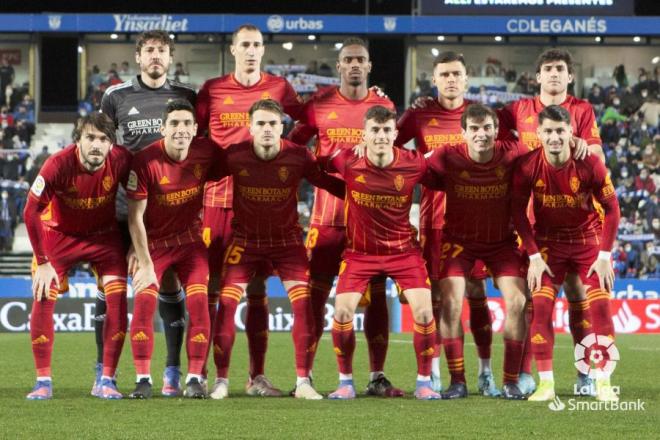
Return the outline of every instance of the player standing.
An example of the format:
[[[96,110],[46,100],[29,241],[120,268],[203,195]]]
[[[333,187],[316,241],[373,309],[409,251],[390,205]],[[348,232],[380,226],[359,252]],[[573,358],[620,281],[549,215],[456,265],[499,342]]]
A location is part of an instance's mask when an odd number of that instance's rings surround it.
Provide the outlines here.
[[[52,395],[51,363],[54,335],[53,313],[58,294],[69,269],[81,261],[89,261],[94,268],[105,292],[107,303],[106,320],[104,328],[103,368],[96,396],[105,399],[119,399],[123,396],[117,390],[114,376],[125,338],[127,322],[126,279],[126,247],[122,242],[115,218],[115,199],[119,184],[126,185],[132,154],[122,147],[114,145],[115,135],[114,125],[108,117],[97,112],[79,119],[73,135],[74,144],[55,154],[46,161],[32,186],[26,205],[24,218],[37,263],[32,286],[34,299],[30,320],[30,333],[37,374],[37,384],[27,398],[34,400],[50,399]]]
[[[447,51],[439,54],[434,61],[432,80],[438,91],[438,100],[424,100],[423,106],[409,108],[398,121],[397,127],[400,132],[395,145],[403,145],[414,138],[417,150],[424,154],[434,150],[463,144],[461,117],[466,108],[471,102],[464,98],[468,79],[463,54]],[[477,349],[479,363],[478,390],[487,396],[498,396],[500,392],[496,386],[491,367],[491,353],[492,335],[491,318],[486,295],[485,281],[487,273],[482,262],[478,260],[467,282],[466,294],[470,310],[470,327]],[[442,297],[440,288],[439,273],[443,226],[445,210],[445,193],[422,187],[422,194],[420,212],[420,239],[431,282],[434,315],[436,322],[440,322]],[[432,366],[432,382],[434,391],[438,392],[442,390],[439,364],[442,340],[438,324],[437,340]],[[445,300],[454,311],[462,305],[463,299],[450,297]],[[454,327],[459,326],[457,338],[463,339],[463,331],[459,315],[451,317]],[[452,339],[449,344],[455,345],[459,341]]]
[[[329,399],[352,399],[356,396],[352,374],[352,362],[355,345],[355,334],[353,326],[354,313],[373,276],[389,276],[393,278],[410,305],[415,324],[413,342],[417,359],[418,371],[415,398],[423,400],[439,399],[440,395],[432,390],[430,378],[436,328],[431,302],[430,283],[422,255],[409,219],[413,188],[427,176],[426,161],[421,154],[394,147],[396,135],[396,113],[383,106],[377,105],[370,108],[365,114],[363,140],[366,145],[365,157],[358,157],[349,149],[336,150],[330,161],[328,170],[338,172],[346,182],[346,207],[347,231],[346,248],[339,272],[332,335],[339,371],[339,388],[329,395]]]
[[[137,375],[136,387],[129,397],[142,399],[151,397],[152,381],[150,371],[154,337],[153,320],[158,294],[158,287],[166,270],[172,268],[184,286],[189,319],[187,339],[188,371],[185,396],[202,399],[207,395],[202,385],[202,372],[206,359],[210,335],[207,290],[208,275],[207,254],[201,235],[201,209],[205,182],[218,174],[214,172],[215,167],[222,165],[222,150],[208,139],[194,139],[197,129],[194,117],[194,108],[187,100],[177,99],[167,104],[160,130],[163,137],[135,155],[127,186],[129,201],[129,227],[137,259],[137,267],[133,279],[135,298],[133,317],[130,328],[130,335],[134,362]]]
[[[260,67],[264,52],[263,36],[257,27],[248,24],[238,27],[233,34],[230,49],[235,61],[234,73],[208,80],[200,90],[196,106],[197,118],[201,133],[207,131],[210,138],[224,148],[250,139],[248,111],[254,102],[263,99],[272,99],[281,103],[285,112],[295,119],[299,116],[302,106],[299,97],[285,78],[277,77],[261,71]],[[207,185],[205,190],[203,228],[204,240],[209,249],[209,311],[212,327],[218,313],[217,304],[220,293],[220,275],[224,253],[231,237],[232,205],[233,195],[231,177]],[[246,390],[249,395],[278,396],[283,395],[265,376],[265,357],[267,349],[269,324],[268,303],[265,290],[264,278],[270,275],[271,269],[266,264],[257,271],[257,277],[249,286],[250,294],[247,299],[246,331],[250,359],[249,374]],[[214,360],[217,367],[220,354],[214,349]]]
[[[574,271],[586,287],[593,323],[593,332],[613,339],[614,331],[610,312],[609,299],[614,277],[610,257],[620,218],[619,207],[614,188],[603,163],[596,156],[589,156],[583,161],[575,161],[570,154],[569,141],[573,133],[571,113],[562,106],[552,105],[540,111],[537,131],[542,147],[521,158],[514,173],[513,216],[516,228],[530,257],[528,282],[532,297],[534,312],[530,331],[532,348],[540,378],[539,388],[528,400],[537,401],[552,400],[555,396],[552,366],[552,353],[554,342],[553,319],[554,301],[567,273]],[[619,400],[609,385],[609,376],[605,375],[596,381],[597,400]],[[530,195],[532,196],[535,222],[533,230],[526,212]],[[598,200],[604,211],[603,224],[593,202]],[[592,329],[583,327],[579,338],[584,338]],[[572,300],[570,291],[566,291],[567,297]]]
[[[536,79],[540,86],[540,94],[533,98],[526,98],[513,102],[499,112],[500,128],[498,138],[508,139],[517,133],[517,138],[531,150],[538,148],[542,145],[537,135],[538,115],[547,105],[559,105],[567,109],[571,116],[571,125],[575,136],[586,141],[592,153],[605,160],[601,145],[601,141],[593,110],[589,102],[574,97],[568,94],[568,86],[574,80],[572,55],[567,51],[560,49],[550,49],[543,52],[536,60]],[[579,278],[575,273],[569,272],[564,284],[564,290],[572,298],[569,302],[569,324],[575,344],[580,341],[579,335],[583,333],[582,323],[589,321],[589,304]],[[527,341],[520,378],[520,389],[527,394],[534,391],[535,384],[531,375],[531,356],[529,341]],[[591,381],[588,376],[577,374],[577,389],[591,388]],[[531,320],[531,303],[529,303],[528,320]]]
[[[382,105],[394,111],[394,105],[388,98],[379,96],[377,92],[368,88],[368,76],[372,68],[366,42],[358,38],[348,38],[343,43],[336,66],[340,79],[340,85],[321,91],[306,103],[300,122],[290,135],[290,139],[299,144],[306,144],[313,136],[317,137],[315,151],[318,156],[329,156],[339,150],[351,148],[362,141],[364,115],[373,105]],[[316,342],[320,341],[325,325],[326,305],[335,277],[338,273],[342,254],[346,241],[346,233],[344,201],[333,196],[326,191],[316,188],[313,209],[306,245],[310,255],[312,307],[316,329]],[[384,370],[389,334],[389,323],[385,291],[385,277],[377,277],[371,284],[364,302],[368,305],[365,311],[364,329],[369,348],[370,368],[370,379],[366,394],[388,397],[400,397],[404,392],[394,387],[385,376]]]
[[[114,122],[119,134],[120,143],[135,153],[161,138],[160,127],[162,123],[161,117],[168,102],[174,99],[185,99],[194,105],[195,101],[195,92],[191,87],[175,81],[168,80],[167,75],[174,51],[173,42],[165,31],[154,30],[145,32],[139,35],[136,42],[135,60],[141,72],[134,78],[107,89],[101,101],[101,111],[110,117]],[[177,396],[180,391],[180,353],[184,335],[185,316],[184,295],[176,278],[170,270],[164,277],[158,298],[159,312],[163,321],[167,352],[166,366],[163,376],[163,396]],[[117,199],[117,216],[122,234],[126,243],[130,243],[127,221],[128,212],[125,192],[120,188]],[[98,352],[102,352],[102,339],[100,339],[105,311],[104,293],[98,292],[95,315],[95,325]],[[97,380],[100,365],[97,363]]]
[[[504,324],[504,375],[502,395],[506,399],[520,400],[524,398],[517,385],[526,328],[524,312],[526,302],[524,277],[526,264],[518,247],[511,220],[511,178],[516,159],[529,150],[517,141],[495,142],[497,131],[497,115],[493,110],[480,104],[470,104],[461,115],[462,136],[465,143],[446,147],[427,154],[429,168],[439,176],[446,195],[445,219],[436,270],[443,299],[441,327],[447,360],[451,375],[451,384],[441,398],[448,399],[467,397],[463,360],[463,346],[460,317],[466,283],[478,259],[485,263],[505,301],[506,317]]]
[[[234,194],[233,203],[232,238],[225,254],[222,291],[214,340],[218,347],[219,360],[217,377],[211,397],[219,400],[228,396],[228,369],[235,336],[234,317],[239,301],[246,292],[248,282],[265,262],[270,262],[282,281],[290,299],[294,318],[292,333],[295,351],[297,380],[294,396],[298,398],[317,400],[323,397],[313,389],[309,376],[316,347],[309,289],[309,265],[302,239],[302,231],[298,222],[297,205],[297,193],[300,181],[304,177],[311,183],[325,188],[338,196],[344,196],[344,185],[341,180],[323,173],[312,153],[305,147],[280,139],[283,129],[284,111],[276,101],[268,99],[255,102],[249,111],[251,140],[229,146],[226,150],[226,174],[233,176]]]

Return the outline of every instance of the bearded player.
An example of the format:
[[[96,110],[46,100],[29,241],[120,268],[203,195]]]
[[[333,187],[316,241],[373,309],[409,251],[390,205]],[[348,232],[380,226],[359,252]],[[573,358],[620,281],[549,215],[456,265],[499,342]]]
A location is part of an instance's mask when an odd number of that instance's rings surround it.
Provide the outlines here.
[[[123,397],[116,388],[115,373],[125,338],[127,322],[126,279],[127,271],[125,258],[126,252],[115,218],[115,199],[119,184],[126,185],[132,154],[122,147],[114,145],[115,131],[113,122],[104,114],[93,113],[78,120],[73,136],[74,144],[51,156],[45,163],[31,188],[26,205],[24,218],[37,263],[32,286],[34,299],[30,319],[30,332],[37,375],[37,382],[32,392],[26,396],[31,400],[51,399],[52,395],[51,364],[54,336],[53,312],[60,288],[65,292],[64,281],[67,273],[77,262],[88,261],[95,270],[105,292],[107,307],[103,338],[103,366],[97,396],[104,399],[119,399]]]
[[[199,92],[196,110],[200,133],[208,132],[208,137],[224,148],[250,139],[248,111],[253,103],[262,99],[272,99],[281,103],[285,112],[295,119],[299,116],[302,106],[300,99],[286,79],[262,72],[260,68],[265,48],[262,35],[257,27],[248,24],[238,27],[233,33],[230,51],[234,58],[235,68],[233,73],[208,80]],[[233,193],[230,176],[218,182],[208,183],[205,190],[203,226],[204,241],[209,250],[209,311],[212,327],[218,313],[217,304],[220,292],[219,278],[224,254],[231,236],[232,206]],[[247,299],[246,331],[249,353],[249,375],[246,387],[247,395],[260,396],[281,396],[282,392],[273,386],[265,375],[265,357],[267,349],[269,324],[269,313],[264,280],[272,272],[267,263],[257,271],[257,278],[249,284],[250,294]],[[220,354],[214,350],[214,360],[217,368]]]
[[[581,340],[592,332],[596,334],[600,346],[611,345],[614,332],[609,302],[614,276],[611,261],[611,251],[618,227],[620,215],[616,194],[604,164],[593,155],[582,161],[571,158],[569,142],[573,132],[571,114],[563,106],[551,105],[539,112],[537,134],[542,147],[521,158],[514,173],[514,193],[512,206],[515,225],[529,256],[528,286],[531,292],[534,312],[530,330],[532,350],[540,379],[538,390],[528,398],[532,401],[544,401],[555,399],[552,353],[554,344],[553,316],[555,298],[568,272],[576,272],[586,288],[593,324],[582,328]],[[614,401],[619,399],[611,388],[609,375],[604,373],[596,381],[597,400]],[[531,194],[535,224],[532,228],[526,212]],[[597,200],[604,211],[604,219],[601,224],[600,216],[593,204]],[[565,291],[569,301],[573,300],[571,291]]]
[[[127,187],[129,202],[129,227],[137,260],[137,267],[132,278],[135,294],[133,317],[130,328],[130,334],[133,357],[137,377],[135,390],[129,396],[135,399],[144,399],[152,396],[151,360],[154,339],[153,318],[157,301],[159,285],[166,270],[173,269],[185,290],[188,315],[187,343],[188,367],[185,396],[193,398],[204,398],[206,393],[202,383],[202,372],[206,359],[210,335],[207,290],[208,275],[207,254],[201,235],[201,213],[204,184],[219,174],[213,171],[223,163],[222,150],[209,139],[194,139],[197,129],[192,105],[187,100],[172,100],[166,107],[161,128],[162,138],[135,155]]]
[[[397,124],[399,134],[395,145],[403,145],[414,138],[417,150],[424,154],[435,150],[463,144],[461,117],[470,102],[464,98],[468,79],[463,54],[447,51],[439,54],[434,61],[432,80],[438,91],[438,99],[423,100],[418,107],[411,107],[402,115]],[[478,390],[485,395],[496,397],[501,393],[496,386],[491,367],[491,351],[492,335],[491,318],[486,295],[485,280],[487,273],[482,262],[478,260],[467,282],[465,291],[470,311],[470,327],[475,343],[479,360],[478,374]],[[445,193],[422,187],[420,214],[420,236],[427,268],[431,279],[434,315],[436,322],[440,323],[441,304],[443,300],[440,287],[439,272],[442,241],[442,233],[445,211]],[[432,382],[434,391],[438,392],[442,390],[439,365],[442,340],[438,324],[436,348],[432,366]],[[444,300],[455,310],[462,305],[463,297],[449,297]],[[462,341],[463,330],[459,323],[458,332]],[[451,317],[453,321],[460,320],[460,316]]]
[[[280,139],[283,129],[284,111],[276,101],[268,99],[255,102],[249,110],[251,140],[229,146],[226,150],[226,174],[233,176],[234,194],[233,205],[232,240],[225,254],[219,312],[214,338],[220,356],[216,381],[211,392],[211,398],[222,399],[228,396],[228,371],[235,335],[235,313],[240,300],[247,291],[247,283],[264,263],[270,262],[282,281],[290,300],[294,318],[292,333],[294,344],[297,381],[294,393],[296,398],[315,400],[323,398],[313,389],[309,376],[316,347],[309,289],[309,265],[302,239],[302,231],[298,222],[297,205],[297,190],[303,177],[313,184],[325,188],[341,198],[345,194],[343,181],[322,172],[313,154],[305,147]]]
[[[368,88],[368,76],[372,68],[366,43],[358,38],[348,38],[343,43],[336,66],[340,79],[340,86],[323,90],[306,103],[300,122],[290,135],[290,139],[299,144],[304,144],[316,135],[315,152],[317,156],[329,156],[339,150],[351,148],[362,141],[364,115],[373,105],[382,105],[393,110],[394,106],[389,99],[379,96],[377,92]],[[306,242],[306,246],[310,255],[312,307],[316,329],[316,342],[320,341],[326,322],[326,303],[341,261],[341,256],[346,244],[345,203],[322,189],[316,188],[313,210]],[[367,394],[386,397],[399,397],[404,394],[401,390],[393,386],[385,376],[384,370],[389,334],[389,323],[385,292],[385,277],[378,277],[371,283],[362,303],[366,304],[364,329],[369,348],[370,368],[370,381],[367,387]]]
[[[569,111],[571,125],[574,135],[586,141],[592,153],[605,160],[601,145],[601,141],[593,110],[589,102],[574,97],[568,94],[568,86],[574,79],[574,70],[572,56],[568,51],[561,49],[550,49],[543,52],[536,60],[536,79],[540,86],[540,94],[533,98],[526,98],[513,102],[499,112],[500,126],[498,138],[507,139],[515,136],[531,150],[539,148],[541,143],[537,133],[538,115],[547,105],[559,105]],[[576,273],[569,271],[563,286],[569,297],[569,323],[574,343],[578,343],[584,330],[583,323],[590,322],[590,303],[585,295],[585,289]],[[534,392],[535,386],[531,373],[531,353],[527,343],[520,379],[520,388],[524,393]],[[588,376],[578,373],[576,389],[580,390],[593,388],[591,380]],[[528,312],[528,321],[531,317],[531,306]]]
[[[136,38],[135,59],[140,71],[138,75],[122,83],[107,89],[101,101],[101,111],[114,121],[121,143],[134,154],[161,138],[160,129],[163,111],[168,102],[174,99],[187,99],[191,104],[195,104],[195,93],[191,86],[167,79],[168,69],[172,63],[175,49],[174,44],[168,33],[160,30],[151,30],[141,34]],[[184,337],[185,323],[185,293],[181,291],[180,284],[172,272],[168,270],[164,277],[159,294],[158,303],[159,314],[162,318],[167,352],[163,380],[162,395],[167,396],[177,396],[180,392],[180,353]],[[131,243],[127,220],[128,211],[125,191],[121,187],[117,196],[117,217],[122,234],[128,247]],[[105,302],[103,292],[98,292],[95,311],[95,326],[98,353],[102,351],[102,341],[103,321],[105,313]],[[97,379],[91,394],[96,393],[102,367],[99,358],[97,365]]]

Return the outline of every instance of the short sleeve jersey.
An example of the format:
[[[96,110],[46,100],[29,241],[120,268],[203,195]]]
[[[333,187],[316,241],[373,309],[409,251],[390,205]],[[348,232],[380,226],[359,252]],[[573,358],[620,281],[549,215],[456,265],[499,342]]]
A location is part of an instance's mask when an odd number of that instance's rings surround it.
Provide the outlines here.
[[[382,105],[395,112],[394,104],[387,98],[378,96],[374,91],[370,90],[366,98],[358,101],[348,99],[340,93],[338,88],[332,88],[315,95],[306,105],[300,121],[317,135],[317,140],[315,152],[317,157],[330,157],[336,150],[352,148],[361,142],[364,129],[364,116],[371,106]],[[345,227],[344,212],[344,202],[322,189],[316,188],[311,223],[317,225]]]
[[[428,155],[428,167],[437,174],[445,189],[446,199],[445,221],[443,232],[459,240],[491,243],[514,239],[510,204],[512,191],[511,180],[513,171],[517,158],[526,153],[528,149],[516,141],[496,141],[493,159],[484,164],[476,162],[470,158],[467,145],[462,144],[438,150]]]
[[[414,138],[417,150],[424,154],[441,148],[459,145],[464,142],[461,125],[461,117],[466,107],[473,102],[465,100],[463,105],[453,110],[446,110],[436,99],[423,108],[410,108],[402,115],[397,124],[399,134],[395,143],[399,145],[403,145]],[[445,203],[445,193],[422,187],[420,213],[420,229],[442,229],[444,221]]]
[[[135,155],[126,187],[129,199],[138,200],[148,199],[144,219],[150,249],[176,246],[201,240],[201,213],[204,183],[210,178],[216,178],[221,173],[217,170],[224,162],[221,149],[208,139],[196,138],[191,144],[188,156],[182,161],[175,161],[167,155],[163,140],[157,141]]]
[[[508,139],[512,137],[511,130],[516,130],[518,134],[518,139],[531,150],[541,147],[541,143],[536,134],[538,123],[538,115],[545,106],[540,102],[540,96],[515,101],[498,111],[499,125],[498,139]],[[590,102],[568,95],[567,99],[561,104],[571,114],[571,125],[576,136],[585,140],[590,145],[595,144],[602,145],[594,113]]]
[[[413,188],[426,177],[427,168],[425,160],[420,153],[399,148],[394,148],[394,161],[384,168],[375,167],[366,157],[359,158],[350,150],[339,150],[329,163],[329,171],[337,171],[346,181],[346,203],[347,235],[346,252],[351,252],[369,255],[389,255],[407,252],[418,247],[415,234],[409,220]]]
[[[196,107],[197,120],[200,134],[208,129],[208,136],[219,145],[224,148],[250,139],[248,111],[254,102],[263,99],[273,99],[281,104],[285,112],[295,119],[299,118],[302,108],[302,103],[300,98],[286,79],[266,73],[262,73],[261,78],[256,84],[246,87],[239,83],[232,74],[208,80],[200,90]],[[230,208],[232,205],[232,192],[231,177],[206,185],[204,206]]]

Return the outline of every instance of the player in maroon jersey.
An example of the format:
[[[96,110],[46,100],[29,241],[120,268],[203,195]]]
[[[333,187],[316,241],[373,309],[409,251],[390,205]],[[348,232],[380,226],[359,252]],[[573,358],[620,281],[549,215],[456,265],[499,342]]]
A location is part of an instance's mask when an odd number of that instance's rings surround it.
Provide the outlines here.
[[[511,191],[511,177],[517,158],[529,150],[517,141],[495,142],[497,131],[497,115],[493,110],[480,104],[470,104],[461,115],[462,134],[465,143],[439,149],[427,154],[429,168],[438,175],[445,193],[446,208],[437,270],[443,300],[440,325],[452,383],[442,397],[447,399],[467,397],[464,368],[462,335],[460,318],[466,282],[479,258],[486,264],[504,298],[506,306],[506,319],[504,325],[504,377],[502,394],[504,398],[518,400],[526,398],[517,385],[526,329],[524,311],[526,302],[524,277],[526,264],[518,247],[512,225],[510,205]]]
[[[315,400],[323,398],[313,389],[309,375],[316,347],[309,290],[309,265],[298,220],[297,207],[297,190],[303,177],[313,184],[325,188],[341,198],[344,194],[344,182],[322,172],[313,154],[305,147],[280,139],[283,129],[282,119],[284,115],[282,108],[276,101],[268,99],[255,102],[249,111],[251,140],[231,145],[226,150],[226,175],[232,175],[234,189],[232,231],[232,239],[225,255],[219,313],[214,338],[215,349],[220,355],[217,378],[210,396],[217,400],[228,396],[228,371],[235,334],[234,316],[240,299],[246,293],[248,282],[265,262],[270,262],[282,281],[289,297],[295,318],[292,331],[295,351],[297,380],[294,397]]]
[[[465,109],[471,102],[463,98],[467,88],[467,76],[465,62],[462,54],[449,51],[438,54],[433,63],[433,82],[438,91],[438,99],[425,99],[418,107],[412,106],[402,115],[397,124],[399,132],[395,145],[403,145],[414,138],[417,149],[424,154],[437,149],[458,145],[464,142],[461,125],[461,117]],[[492,338],[491,318],[486,295],[485,280],[488,275],[482,262],[478,260],[467,283],[466,295],[470,309],[470,327],[477,349],[479,361],[478,390],[485,395],[497,397],[501,392],[496,386],[490,363]],[[439,273],[443,222],[445,210],[445,196],[443,192],[422,188],[422,194],[420,212],[420,239],[432,285],[432,294],[435,320],[439,323],[442,298],[439,283]],[[438,392],[442,390],[439,361],[441,352],[440,324],[438,330],[435,355],[432,365],[432,383],[434,391]],[[460,315],[451,317],[454,328],[460,320]],[[460,337],[463,337],[463,328],[459,326]],[[463,298],[455,298],[462,306]],[[457,310],[458,303],[449,306]],[[452,298],[446,298],[447,303],[452,303]]]
[[[133,278],[135,296],[133,317],[130,328],[130,335],[134,362],[137,375],[136,387],[129,397],[142,399],[151,397],[152,382],[150,373],[153,348],[153,316],[156,307],[159,284],[165,271],[172,268],[184,287],[189,320],[187,335],[188,371],[185,395],[192,398],[204,398],[206,394],[201,382],[210,336],[210,325],[208,313],[207,285],[208,279],[207,251],[202,241],[200,216],[202,205],[204,184],[220,174],[215,169],[223,164],[222,150],[210,140],[193,138],[197,130],[192,104],[185,100],[173,100],[166,106],[161,127],[163,138],[140,151],[134,158],[127,186],[129,201],[129,227],[137,260],[137,266]]]
[[[586,141],[592,153],[605,160],[601,145],[601,141],[593,110],[589,102],[574,97],[568,94],[568,86],[574,79],[573,61],[570,53],[562,49],[550,49],[541,53],[536,62],[536,79],[540,86],[540,94],[533,98],[522,99],[512,103],[499,112],[500,126],[498,138],[507,139],[517,134],[517,138],[532,150],[541,146],[537,133],[538,115],[547,105],[560,105],[570,112],[572,129],[575,136]],[[564,291],[569,292],[572,299],[569,303],[569,319],[571,332],[576,343],[580,341],[579,336],[581,332],[580,323],[589,319],[589,302],[586,297],[584,287],[576,273],[569,272],[564,283]],[[520,379],[520,387],[523,392],[530,393],[536,388],[531,375],[531,357],[529,341],[527,341]],[[589,388],[592,384],[588,376],[578,373],[576,389]],[[531,306],[528,312],[528,320],[531,319]]]
[[[439,399],[440,395],[432,390],[430,378],[436,328],[431,302],[430,282],[417,240],[409,219],[413,188],[427,178],[426,161],[420,153],[393,147],[396,136],[396,114],[384,106],[376,105],[366,111],[363,140],[367,148],[364,157],[358,157],[349,149],[336,149],[327,169],[339,173],[346,182],[346,209],[347,229],[346,247],[339,272],[332,335],[339,371],[339,388],[329,395],[329,399],[352,399],[356,396],[352,374],[352,362],[355,343],[353,324],[354,313],[373,276],[390,276],[395,280],[410,305],[415,323],[413,342],[418,364],[415,397],[422,400]]]
[[[117,390],[114,376],[125,337],[127,323],[126,280],[127,271],[125,258],[126,252],[115,219],[115,198],[119,184],[125,185],[131,161],[131,154],[122,147],[113,145],[115,138],[114,124],[107,116],[99,113],[93,113],[80,119],[74,132],[74,144],[55,154],[46,161],[32,186],[25,209],[24,218],[37,263],[32,286],[34,299],[30,320],[30,332],[37,373],[37,384],[27,398],[36,400],[52,398],[51,362],[54,334],[53,313],[60,287],[64,288],[64,281],[68,270],[81,261],[88,261],[95,269],[106,294],[107,308],[104,332],[103,369],[98,397],[106,399],[119,399],[123,396]]]
[[[261,99],[272,99],[279,102],[292,118],[297,119],[302,108],[301,100],[287,80],[261,71],[260,67],[264,51],[263,37],[258,28],[252,25],[242,25],[233,32],[230,49],[235,61],[235,69],[232,73],[206,81],[199,93],[196,109],[200,133],[207,131],[210,138],[223,148],[250,139],[248,111],[253,103]],[[209,310],[212,326],[216,318],[220,286],[219,278],[224,254],[231,236],[232,204],[232,193],[231,176],[220,181],[207,184],[204,201],[203,236],[209,251]],[[249,395],[278,396],[282,394],[264,375],[268,336],[268,304],[265,290],[264,279],[271,271],[267,264],[257,272],[258,277],[248,286],[252,294],[248,297],[246,324],[250,363],[246,390]],[[214,353],[214,359],[217,367],[219,360],[219,353]]]
[[[368,88],[368,76],[372,68],[366,43],[358,38],[349,38],[344,41],[339,53],[336,67],[340,77],[340,86],[321,91],[306,103],[300,122],[289,136],[293,141],[300,144],[307,143],[311,137],[316,136],[315,153],[319,156],[329,156],[338,150],[351,148],[361,142],[364,127],[363,118],[368,109],[375,105],[382,105],[393,110],[395,106],[389,99]],[[326,326],[326,303],[341,261],[341,255],[345,247],[346,233],[344,207],[343,201],[317,187],[306,246],[310,255],[312,305],[316,328],[316,339],[318,343]],[[385,291],[385,278],[378,277],[372,283],[361,305],[366,305],[364,331],[368,342],[370,362],[370,381],[367,388],[367,394],[388,397],[399,397],[403,395],[402,391],[392,386],[383,371],[387,352],[389,329]]]
[[[570,112],[562,106],[551,105],[539,112],[537,134],[543,146],[520,159],[514,174],[514,193],[512,206],[515,225],[530,259],[528,282],[532,297],[534,313],[530,331],[532,348],[540,378],[539,388],[529,399],[537,402],[555,399],[552,354],[554,342],[553,319],[554,302],[558,291],[568,272],[576,272],[586,288],[590,307],[592,324],[586,320],[578,337],[584,338],[593,331],[599,339],[597,345],[608,346],[615,333],[608,304],[614,276],[611,263],[611,251],[616,234],[620,216],[616,195],[604,164],[595,156],[588,157],[583,161],[576,161],[571,157],[568,143],[573,132]],[[609,376],[605,374],[596,383],[597,399],[606,401],[619,400],[609,385]],[[533,230],[526,212],[531,194],[535,220]],[[602,223],[593,202],[597,200],[605,211]],[[570,302],[572,292],[565,291]],[[589,352],[584,355],[589,359]]]

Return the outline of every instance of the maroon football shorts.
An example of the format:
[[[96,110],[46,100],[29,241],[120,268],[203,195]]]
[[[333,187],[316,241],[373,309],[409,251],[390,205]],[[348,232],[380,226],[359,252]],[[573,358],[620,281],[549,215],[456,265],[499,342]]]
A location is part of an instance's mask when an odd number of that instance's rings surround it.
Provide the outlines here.
[[[430,288],[430,280],[420,250],[413,249],[407,252],[391,255],[366,255],[350,252],[346,252],[340,268],[336,292],[338,294],[356,292],[364,294],[371,279],[378,275],[385,275],[393,279],[401,291],[417,288]]]
[[[453,238],[445,234],[441,248],[440,264],[438,265],[439,273],[439,279],[455,276],[462,277],[472,277],[477,261],[482,261],[488,269],[489,273],[494,277],[507,276],[526,277],[527,264],[514,239],[493,243],[470,242]]]
[[[201,284],[208,285],[208,256],[206,246],[200,241],[198,241],[178,246],[158,248],[150,251],[151,256],[157,278],[160,282],[165,271],[170,268],[176,273],[184,288],[191,284]]]
[[[329,276],[336,276],[339,271],[339,267],[342,260],[342,254],[345,248],[346,240],[346,228],[323,225],[318,225],[312,224],[307,235],[305,245],[310,263],[310,272],[314,274],[319,274]]]
[[[421,229],[420,234],[421,242],[423,250],[423,255],[426,262],[428,274],[432,280],[440,280],[440,270],[443,265],[442,240],[442,229]],[[479,259],[475,261],[469,276],[470,279],[481,280],[488,278],[488,272],[483,261]]]
[[[227,249],[224,261],[222,279],[222,285],[248,283],[260,269],[270,264],[282,281],[300,281],[309,282],[309,264],[304,246],[295,244],[284,246],[272,246],[266,247],[242,246],[232,242]]]
[[[551,277],[544,271],[542,283],[544,286],[559,285],[563,284],[567,273],[577,273],[583,284],[595,287],[599,287],[598,276],[594,272],[591,277],[587,277],[589,269],[596,260],[600,250],[598,245],[584,245],[572,243],[564,243],[538,240],[537,245],[541,254],[555,277]]]

